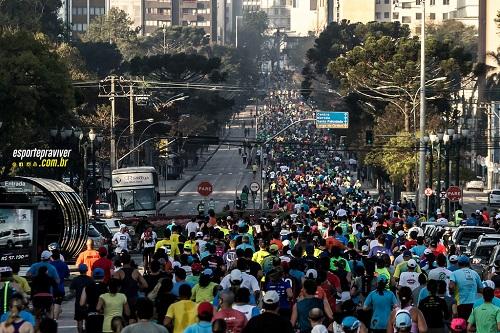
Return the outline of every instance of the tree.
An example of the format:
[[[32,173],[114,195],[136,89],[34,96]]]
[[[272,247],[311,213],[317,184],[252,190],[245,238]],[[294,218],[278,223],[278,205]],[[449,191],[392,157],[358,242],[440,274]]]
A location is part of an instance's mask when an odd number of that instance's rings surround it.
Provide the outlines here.
[[[2,110],[0,116],[3,123],[0,135],[2,143],[1,151],[2,157],[2,166],[8,166],[12,158],[12,149],[18,148],[39,147],[43,145],[48,137],[49,128],[73,125],[74,115],[71,110],[74,104],[74,94],[67,68],[56,53],[52,51],[51,46],[43,35],[35,35],[27,31],[3,29],[0,33],[0,103]],[[7,167],[3,173],[9,172]]]
[[[55,50],[62,62],[63,61],[67,68],[72,81],[81,81],[90,79],[91,75],[87,69],[86,64],[79,51],[77,48],[67,43],[60,43]]]
[[[132,28],[133,22],[129,17],[127,13],[113,6],[106,15],[97,16],[90,24],[87,31],[82,35],[82,42],[103,43],[115,44],[125,59],[130,59],[142,55],[140,49],[140,42],[137,35],[141,27]]]
[[[241,27],[238,28],[238,48],[242,48],[247,50],[252,58],[259,62],[262,56],[262,49],[267,38],[265,34],[268,29],[269,23],[268,17],[266,13],[262,11],[257,12],[245,12],[241,23]]]
[[[391,36],[374,37],[370,36],[364,42],[330,63],[328,69],[332,76],[339,79],[341,86],[345,92],[354,92],[369,100],[383,101],[396,107],[404,120],[404,129],[409,132],[410,126],[410,120],[416,111],[417,107],[420,77],[419,55],[420,43],[417,37],[410,38],[404,37],[395,40]],[[427,94],[435,99],[434,105],[445,118],[450,119],[452,110],[449,101],[451,94],[460,90],[463,78],[472,71],[472,56],[462,48],[455,45],[453,41],[447,40],[442,41],[430,35],[428,39],[426,51]],[[446,82],[435,80],[437,78],[446,78]]]
[[[60,37],[64,32],[62,21],[58,15],[62,5],[61,0],[2,0],[0,3],[0,26],[22,29],[32,32],[41,32],[53,39]]]
[[[97,74],[97,76],[102,77],[119,70],[122,62],[122,55],[115,44],[110,44],[107,42],[84,42],[75,44],[85,63],[87,71]]]
[[[221,62],[219,58],[208,58],[202,55],[178,53],[174,54],[157,55],[149,57],[145,57],[135,58],[131,60],[127,67],[132,75],[145,75],[152,79],[160,81],[191,82],[198,82],[202,80],[213,79],[212,82],[219,82],[222,78],[221,74],[218,70],[220,67]]]
[[[414,137],[410,134],[406,132],[399,132],[393,138],[392,136],[384,146],[375,148],[368,152],[365,158],[365,163],[378,167],[380,167],[387,172],[391,181],[397,184],[403,184],[408,189],[410,189],[414,177],[417,158],[416,142]]]
[[[144,39],[140,45],[144,52],[143,55],[149,56],[153,55],[179,53],[193,53],[206,46],[209,45],[210,39],[205,32],[203,28],[184,26],[170,26],[172,27],[159,28],[152,34]]]

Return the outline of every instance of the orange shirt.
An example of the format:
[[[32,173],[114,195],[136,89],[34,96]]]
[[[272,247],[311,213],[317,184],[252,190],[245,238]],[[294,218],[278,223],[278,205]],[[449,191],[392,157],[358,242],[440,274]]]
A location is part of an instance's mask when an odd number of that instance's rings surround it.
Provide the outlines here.
[[[88,276],[92,276],[92,267],[95,261],[97,261],[100,257],[98,251],[94,250],[86,250],[79,255],[76,261],[77,266],[81,264],[86,264],[88,268],[87,270],[87,274]]]

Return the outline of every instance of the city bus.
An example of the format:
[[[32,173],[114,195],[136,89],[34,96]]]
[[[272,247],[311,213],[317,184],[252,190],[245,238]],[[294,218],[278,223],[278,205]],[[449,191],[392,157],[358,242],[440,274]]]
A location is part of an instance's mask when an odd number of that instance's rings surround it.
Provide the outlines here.
[[[157,215],[157,203],[160,199],[158,184],[158,175],[155,167],[131,167],[116,169],[112,171],[112,202],[114,215],[118,217],[147,216],[152,216]]]

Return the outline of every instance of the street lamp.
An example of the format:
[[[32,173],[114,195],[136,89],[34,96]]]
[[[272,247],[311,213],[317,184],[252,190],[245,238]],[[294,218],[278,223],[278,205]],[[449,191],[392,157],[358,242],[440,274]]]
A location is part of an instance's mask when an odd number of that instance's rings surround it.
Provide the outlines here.
[[[159,122],[154,122],[147,126],[142,132],[139,137],[138,144],[137,146],[140,146],[142,142],[142,138],[146,131],[151,127],[158,124],[163,124],[167,125],[171,123],[168,121],[157,121]],[[137,152],[137,166],[139,166],[140,156],[140,149],[138,149]]]
[[[119,143],[121,138],[127,129],[131,127],[132,124],[129,124],[120,134],[118,137],[116,147],[119,147]],[[154,122],[154,120],[153,118],[150,118],[146,119],[140,120],[133,122],[134,125],[138,123],[144,122],[148,122],[150,123]]]

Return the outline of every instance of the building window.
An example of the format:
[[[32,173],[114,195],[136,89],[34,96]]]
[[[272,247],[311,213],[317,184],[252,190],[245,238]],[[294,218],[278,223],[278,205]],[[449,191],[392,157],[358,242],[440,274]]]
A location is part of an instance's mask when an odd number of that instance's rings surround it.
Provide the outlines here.
[[[78,8],[74,7],[72,9],[72,15],[77,15],[77,9]]]
[[[95,15],[95,8],[94,7],[90,7],[89,10],[89,15]]]
[[[390,12],[384,12],[384,17],[385,19],[389,19],[390,17]]]
[[[420,35],[421,31],[421,27],[415,27],[415,33],[418,35]]]
[[[409,16],[402,16],[402,23],[407,23],[407,24],[411,23],[411,17]]]
[[[399,12],[393,12],[393,18],[394,20],[398,20],[399,18]]]
[[[422,18],[422,13],[416,13],[416,20],[421,20]]]
[[[157,14],[158,9],[156,8],[146,8],[146,13],[149,14]]]
[[[376,12],[375,15],[375,19],[377,20],[381,19],[381,13],[380,12]]]
[[[376,0],[376,4],[381,4],[381,0]]]
[[[171,9],[169,8],[159,8],[158,10],[158,14],[166,15],[170,15],[171,13]]]
[[[430,17],[429,15],[430,20],[435,20],[436,18],[436,14],[434,13],[430,13]]]
[[[171,26],[171,22],[170,21],[166,21],[158,20],[160,21],[156,21],[157,25],[158,26],[163,27],[163,26],[167,27]]]
[[[310,0],[310,8],[311,12],[313,10],[317,10],[317,0]]]
[[[83,8],[82,9],[83,15],[87,15],[87,8],[85,7]]]
[[[443,5],[449,5],[450,3],[450,1],[448,0],[443,0]]]
[[[146,26],[157,26],[157,21],[152,21],[146,20],[145,23]]]
[[[418,7],[421,3],[421,0],[416,0],[416,4]]]
[[[386,4],[390,4],[390,0],[384,0],[385,5]]]
[[[447,13],[443,13],[442,18],[443,16],[443,20],[448,20],[449,16],[449,14]]]
[[[430,4],[431,6],[435,5],[435,0],[430,0]]]
[[[402,4],[402,8],[405,9],[407,9],[412,8],[412,3],[410,2],[403,2]]]

